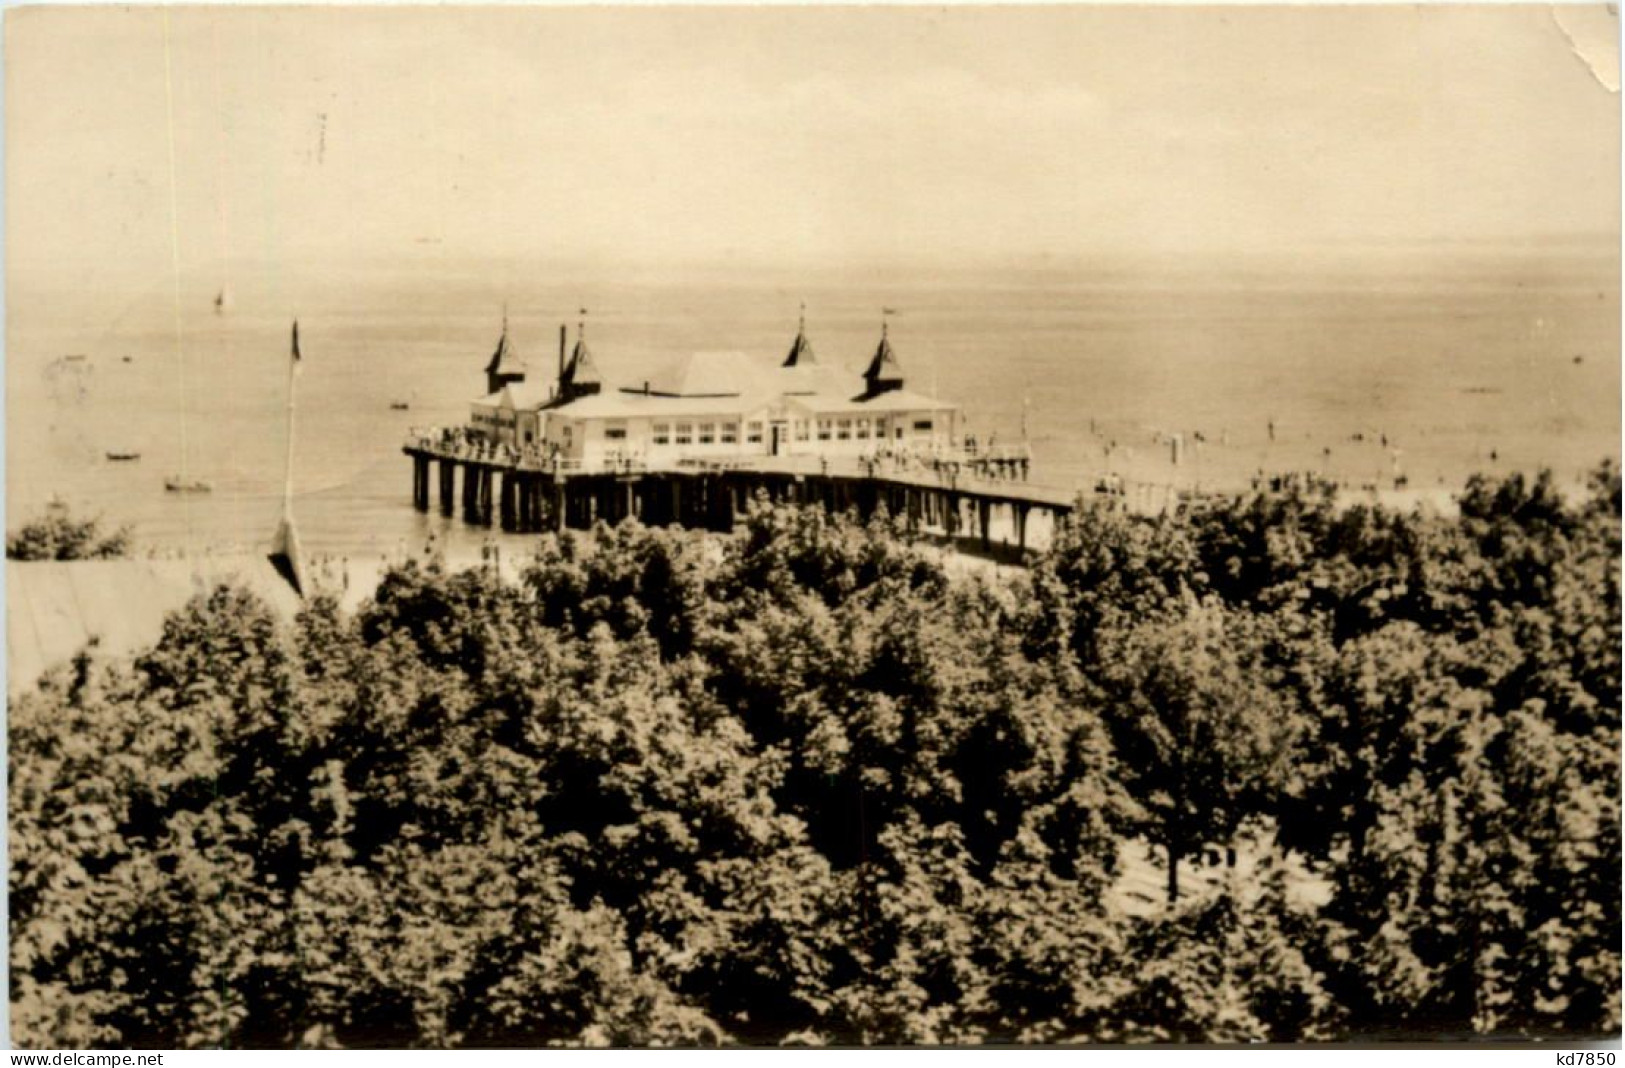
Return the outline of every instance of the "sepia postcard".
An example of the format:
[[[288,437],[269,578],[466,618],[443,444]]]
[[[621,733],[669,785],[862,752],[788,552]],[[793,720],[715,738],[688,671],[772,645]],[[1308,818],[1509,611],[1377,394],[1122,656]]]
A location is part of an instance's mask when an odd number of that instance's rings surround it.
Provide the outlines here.
[[[8,1039],[31,1050],[456,1049],[567,1047],[1507,1046],[1572,1050],[1621,1038],[1621,111],[1616,6],[1513,5],[13,6],[4,14]]]

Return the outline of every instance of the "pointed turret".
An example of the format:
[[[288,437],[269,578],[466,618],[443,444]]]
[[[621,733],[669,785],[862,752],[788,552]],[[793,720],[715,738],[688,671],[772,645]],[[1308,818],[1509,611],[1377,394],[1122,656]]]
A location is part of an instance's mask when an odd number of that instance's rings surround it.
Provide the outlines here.
[[[887,326],[883,320],[881,341],[868,367],[864,373],[868,394],[873,395],[899,389],[904,385],[903,371],[889,343]]]
[[[560,380],[558,394],[561,402],[567,402],[582,396],[600,393],[603,385],[603,380],[584,338],[584,323],[578,329],[578,339]]]
[[[817,363],[813,349],[806,336],[805,329],[805,306],[803,303],[798,326],[798,331],[791,348],[782,365],[784,367],[791,367],[813,365]]]
[[[487,380],[487,394],[494,394],[510,383],[524,382],[526,375],[526,367],[515,351],[509,338],[507,315],[504,308],[502,331],[498,344],[485,369]]]

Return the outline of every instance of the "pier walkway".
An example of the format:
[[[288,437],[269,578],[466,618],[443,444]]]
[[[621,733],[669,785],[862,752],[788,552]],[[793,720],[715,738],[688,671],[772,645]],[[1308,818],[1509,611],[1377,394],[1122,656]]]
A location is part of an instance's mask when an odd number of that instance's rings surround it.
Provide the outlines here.
[[[518,532],[590,528],[597,520],[614,523],[631,516],[650,526],[672,524],[727,532],[758,493],[771,501],[817,504],[835,512],[853,509],[866,518],[882,507],[915,529],[951,537],[979,538],[984,548],[991,548],[996,529],[1014,548],[1029,548],[1035,519],[1046,537],[1058,519],[1072,511],[1080,493],[1077,489],[1029,482],[1026,453],[1013,450],[946,457],[899,455],[875,458],[804,455],[735,457],[652,466],[632,457],[590,465],[553,459],[436,430],[419,430],[410,435],[402,450],[414,461],[414,506],[425,513],[437,504],[442,515],[454,515],[459,506],[466,521]]]

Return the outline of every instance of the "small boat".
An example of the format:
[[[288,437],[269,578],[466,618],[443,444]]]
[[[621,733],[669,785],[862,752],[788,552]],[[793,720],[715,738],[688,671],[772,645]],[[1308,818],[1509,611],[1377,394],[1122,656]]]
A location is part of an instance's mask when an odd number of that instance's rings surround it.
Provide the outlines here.
[[[212,487],[208,482],[200,480],[193,480],[187,481],[177,477],[172,477],[165,480],[165,490],[174,493],[207,493],[212,491]]]
[[[138,461],[141,457],[140,451],[124,451],[108,450],[105,454],[107,460],[117,462]]]
[[[410,403],[405,401],[394,401],[390,403],[390,409],[399,411],[410,410]]]
[[[121,361],[127,364],[133,362],[133,356],[129,355],[124,355]]]

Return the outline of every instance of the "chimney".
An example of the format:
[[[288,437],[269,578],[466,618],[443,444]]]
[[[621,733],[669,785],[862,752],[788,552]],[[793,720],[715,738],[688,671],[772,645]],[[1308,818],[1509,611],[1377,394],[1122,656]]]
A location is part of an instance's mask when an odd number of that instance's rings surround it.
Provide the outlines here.
[[[646,396],[650,394],[650,384],[648,380],[645,380],[643,384],[643,392]]]
[[[567,328],[566,324],[560,324],[558,367],[558,374],[561,380],[565,370],[566,347],[567,341]]]

